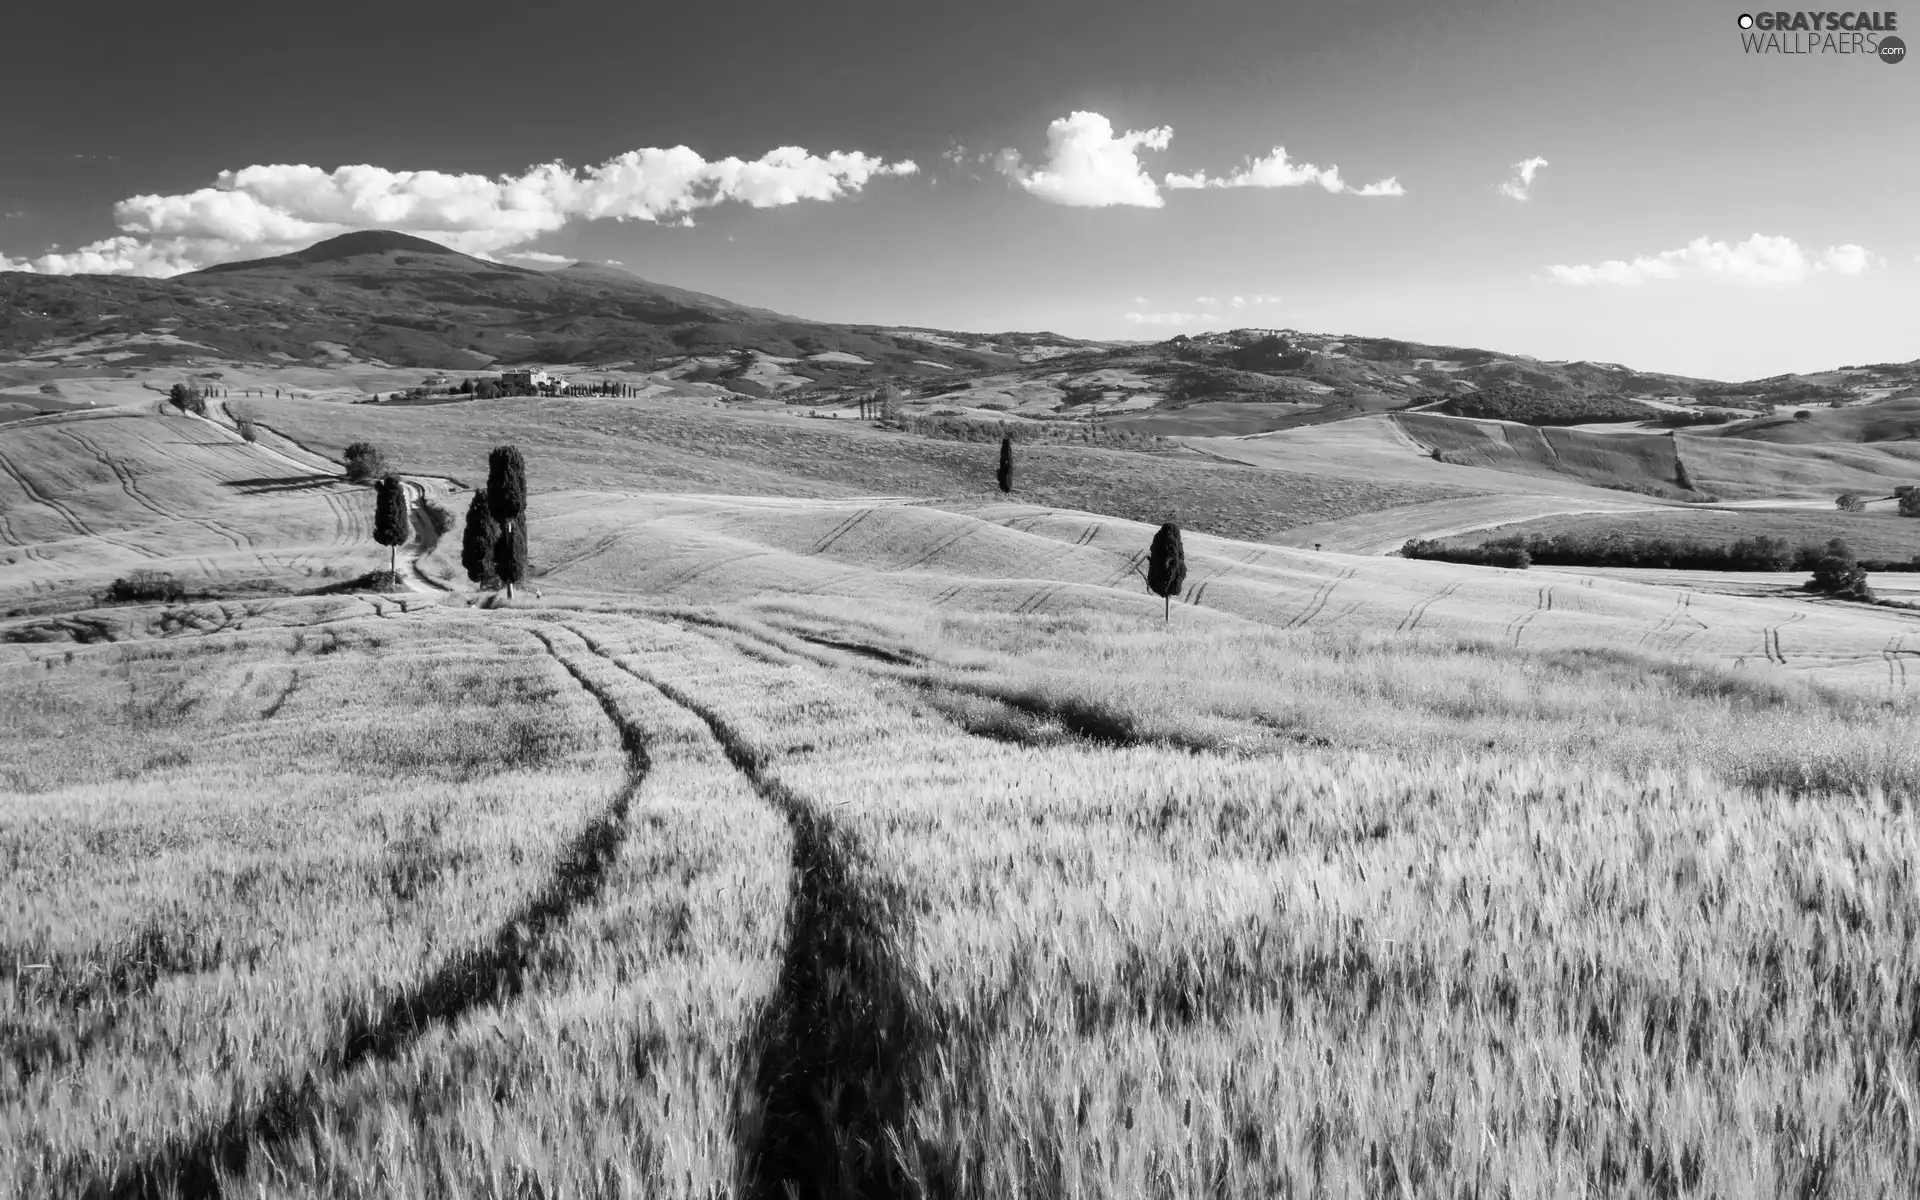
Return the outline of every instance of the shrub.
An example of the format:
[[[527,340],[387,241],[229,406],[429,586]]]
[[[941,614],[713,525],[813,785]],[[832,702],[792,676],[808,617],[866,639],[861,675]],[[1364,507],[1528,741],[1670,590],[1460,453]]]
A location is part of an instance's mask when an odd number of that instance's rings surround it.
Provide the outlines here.
[[[170,574],[148,570],[138,570],[116,580],[106,589],[105,600],[109,603],[131,603],[174,602],[184,598],[185,587]]]
[[[1913,488],[1909,487],[1904,490],[1896,489],[1899,514],[1904,517],[1920,517],[1920,488]]]
[[[1799,420],[1809,420],[1812,414],[1810,410],[1802,409],[1794,412],[1794,419]]]
[[[1836,498],[1836,507],[1841,511],[1852,513],[1862,512],[1865,508],[1865,503],[1858,495],[1851,493],[1845,493]]]
[[[344,456],[346,478],[351,482],[364,483],[381,479],[389,473],[383,452],[373,444],[365,442],[355,442],[345,449]]]
[[[1450,546],[1438,540],[1411,539],[1403,545],[1401,552],[1402,557],[1517,569],[1525,569],[1532,564],[1532,557],[1524,546],[1501,543],[1478,546]]]
[[[455,519],[451,511],[437,501],[429,500],[424,503],[424,508],[431,526],[437,536],[445,536],[453,527]]]
[[[1830,540],[1813,566],[1812,578],[1803,585],[1806,590],[1839,598],[1873,603],[1876,597],[1867,584],[1867,573],[1856,561],[1850,548],[1843,539],[1835,538]]]

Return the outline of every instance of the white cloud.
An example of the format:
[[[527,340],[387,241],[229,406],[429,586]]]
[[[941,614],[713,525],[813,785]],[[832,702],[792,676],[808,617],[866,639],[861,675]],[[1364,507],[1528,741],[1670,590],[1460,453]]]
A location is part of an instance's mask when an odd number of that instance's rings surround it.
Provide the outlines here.
[[[500,256],[517,260],[530,261],[540,263],[563,265],[570,264],[576,260],[568,256],[532,251],[503,251]]]
[[[1003,149],[996,158],[994,167],[1038,198],[1057,204],[1081,207],[1103,207],[1121,205],[1157,208],[1164,206],[1164,199],[1138,159],[1140,149],[1164,150],[1173,136],[1170,126],[1115,135],[1111,122],[1099,113],[1075,111],[1070,116],[1053,121],[1048,128],[1048,157],[1044,167],[1029,167],[1016,149]]]
[[[1611,260],[1589,265],[1556,265],[1548,268],[1552,278],[1577,287],[1594,284],[1632,285],[1687,276],[1716,277],[1757,285],[1798,283],[1814,272],[1825,271],[1857,276],[1882,264],[1880,257],[1853,243],[1830,247],[1816,256],[1810,255],[1789,237],[1755,234],[1745,241],[1734,245],[1697,237],[1685,247],[1627,261]]]
[[[1142,296],[1137,296],[1132,299],[1134,304],[1143,307],[1150,303],[1149,298]]]
[[[1276,295],[1264,294],[1254,294],[1250,296],[1234,295],[1229,302],[1232,308],[1242,308],[1272,305],[1280,302],[1280,297]]]
[[[1531,186],[1538,171],[1549,164],[1545,158],[1536,156],[1512,164],[1513,177],[1499,185],[1497,189],[1499,193],[1517,200],[1525,201],[1529,198]]]
[[[1312,164],[1291,162],[1284,147],[1276,146],[1267,157],[1246,160],[1239,169],[1224,177],[1208,176],[1204,170],[1188,175],[1169,173],[1164,181],[1168,188],[1178,190],[1213,188],[1281,188],[1316,184],[1331,193],[1347,193],[1364,196],[1405,196],[1405,189],[1392,176],[1355,189],[1343,181],[1337,166],[1317,167]]]
[[[1829,248],[1823,252],[1815,269],[1828,269],[1837,273],[1851,276],[1863,274],[1885,266],[1883,258],[1856,244],[1843,244]]]
[[[1353,189],[1354,194],[1364,197],[1381,196],[1397,197],[1407,195],[1404,187],[1397,181],[1397,177],[1390,177],[1369,183],[1357,189]]]
[[[1151,312],[1131,311],[1125,314],[1125,319],[1131,324],[1153,326],[1183,326],[1205,322],[1218,322],[1218,317],[1211,314],[1200,314],[1180,312]]]
[[[214,185],[186,194],[133,196],[117,204],[114,217],[123,233],[68,254],[46,254],[30,261],[0,258],[11,267],[48,273],[101,272],[163,276],[219,262],[287,252],[321,239],[354,230],[384,228],[416,234],[470,254],[495,256],[576,220],[641,220],[691,226],[693,211],[732,201],[762,209],[808,200],[829,201],[860,191],[874,178],[914,176],[919,168],[910,159],[892,163],[860,152],[816,154],[794,145],[773,149],[754,161],[730,157],[709,162],[688,147],[633,150],[583,171],[556,162],[532,167],[520,175],[451,174],[435,171],[395,171],[369,165],[342,166],[330,172],[307,165],[259,165],[221,173]]]
[[[1217,307],[1221,304],[1219,298],[1208,296],[1195,297],[1194,303],[1206,307]]]

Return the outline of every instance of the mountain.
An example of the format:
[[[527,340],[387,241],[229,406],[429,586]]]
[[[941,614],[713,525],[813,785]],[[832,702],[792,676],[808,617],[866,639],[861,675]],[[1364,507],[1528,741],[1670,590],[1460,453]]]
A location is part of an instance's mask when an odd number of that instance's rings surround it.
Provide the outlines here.
[[[608,264],[578,262],[557,270],[536,270],[477,258],[421,238],[392,231],[362,231],[331,238],[291,254],[217,266],[168,279],[0,273],[0,374],[38,383],[32,369],[151,366],[200,358],[320,365],[356,361],[467,372],[529,362],[654,370],[698,355],[709,360],[688,369],[739,392],[797,399],[894,381],[959,412],[1084,413],[1089,403],[1151,403],[1156,410],[1194,410],[1181,420],[1217,415],[1222,404],[1260,409],[1237,415],[1261,430],[1486,395],[1517,409],[1554,410],[1561,420],[1620,420],[1619,413],[1678,403],[1768,412],[1778,403],[1817,405],[1911,395],[1920,384],[1920,364],[1886,364],[1728,384],[1597,362],[1550,362],[1520,355],[1367,336],[1249,328],[1149,343],[1096,342],[1043,332],[983,334],[818,322],[656,282]]]
[[[819,369],[835,374],[915,376],[1004,365],[1008,360],[861,327],[811,321],[656,282],[605,265],[579,263],[557,271],[541,271],[478,259],[424,239],[388,231],[365,231],[334,237],[292,254],[220,265],[169,279],[0,273],[0,358],[21,359],[100,352],[122,366],[151,365],[209,355],[245,360],[325,364],[348,357],[393,365],[469,370],[516,363],[654,364],[658,359],[752,348],[796,360],[826,354]]]

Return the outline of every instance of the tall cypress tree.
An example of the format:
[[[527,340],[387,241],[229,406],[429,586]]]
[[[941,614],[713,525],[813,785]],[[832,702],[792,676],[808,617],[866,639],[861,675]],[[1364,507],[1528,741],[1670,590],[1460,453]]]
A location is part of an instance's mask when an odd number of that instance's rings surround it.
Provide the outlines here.
[[[998,486],[1003,493],[1010,493],[1013,485],[1013,446],[1011,436],[1006,434],[1002,439],[997,477]]]
[[[499,578],[506,586],[508,598],[512,598],[514,585],[524,580],[527,562],[527,546],[525,520],[520,518],[501,531],[495,542],[493,558],[494,569]]]
[[[1180,531],[1176,524],[1169,523],[1161,525],[1150,546],[1147,582],[1150,591],[1162,597],[1164,602],[1163,620],[1170,620],[1170,599],[1181,591],[1187,573]]]
[[[381,477],[376,490],[376,510],[374,526],[375,541],[390,548],[390,573],[397,573],[397,547],[407,540],[410,525],[404,484],[397,476],[390,474]]]
[[[493,549],[501,531],[491,514],[485,489],[475,491],[467,512],[463,531],[462,564],[470,580],[481,588],[491,590],[501,585],[493,566]]]
[[[525,510],[526,492],[524,461],[517,447],[509,444],[494,448],[489,457],[489,480],[486,491],[489,510],[502,529],[494,544],[494,571],[506,585],[508,599],[512,599],[514,586],[524,575],[526,556]]]

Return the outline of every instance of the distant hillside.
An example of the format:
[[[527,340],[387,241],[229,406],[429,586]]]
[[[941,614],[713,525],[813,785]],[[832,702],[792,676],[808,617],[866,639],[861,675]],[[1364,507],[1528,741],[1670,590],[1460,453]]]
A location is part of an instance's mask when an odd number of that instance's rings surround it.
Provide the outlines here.
[[[1868,405],[1839,408],[1808,406],[1805,419],[1790,415],[1770,416],[1734,424],[1711,431],[1712,436],[1799,445],[1842,442],[1871,443],[1920,439],[1920,397],[1903,397],[1884,400]]]
[[[1635,403],[1734,406],[1765,413],[1782,403],[1871,402],[1920,393],[1920,363],[1843,367],[1827,373],[1728,383],[1640,371],[1615,363],[1549,361],[1488,350],[1282,329],[1243,329],[1143,344],[1096,342],[1043,331],[982,334],[814,321],[648,280],[606,264],[580,263],[550,272],[486,261],[408,234],[366,230],[343,235],[287,255],[223,265],[169,279],[0,273],[0,388],[37,385],[60,371],[138,368],[212,359],[291,365],[367,364],[473,372],[513,364],[584,364],[642,372],[675,369],[744,394],[803,403],[839,400],[887,381],[971,416],[1086,417],[1097,411],[1193,432],[1223,422],[1238,430],[1265,431],[1384,411],[1435,406],[1492,415],[1496,397],[1516,419],[1539,423],[1630,419],[1641,414]]]
[[[585,362],[650,366],[660,359],[749,348],[799,359],[824,354],[837,358],[813,364],[819,375],[854,379],[984,369],[1018,361],[881,330],[810,321],[651,281],[608,266],[580,263],[551,273],[487,261],[406,234],[375,231],[346,234],[289,255],[222,265],[169,279],[0,273],[0,357],[20,360],[94,358],[124,365],[149,365],[200,357],[322,364],[347,357],[392,365],[470,370],[511,363]],[[1070,348],[1101,345],[1063,339]]]

